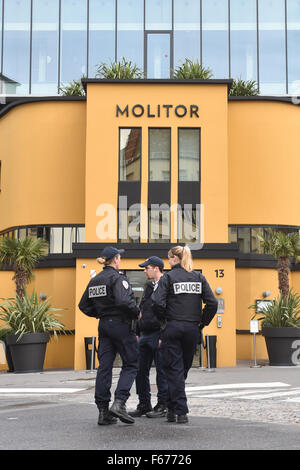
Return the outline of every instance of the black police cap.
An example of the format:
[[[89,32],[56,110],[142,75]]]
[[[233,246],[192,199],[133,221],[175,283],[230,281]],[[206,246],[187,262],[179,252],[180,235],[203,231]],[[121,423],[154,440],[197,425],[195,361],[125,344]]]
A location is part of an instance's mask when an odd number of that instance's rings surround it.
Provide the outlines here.
[[[160,258],[156,256],[152,256],[147,259],[147,260],[140,264],[139,265],[140,267],[144,267],[150,265],[157,266],[163,269],[164,267],[164,263],[161,258]]]
[[[104,248],[101,253],[100,256],[109,260],[113,258],[118,254],[122,254],[126,251],[123,249],[118,250],[117,248],[110,246]]]

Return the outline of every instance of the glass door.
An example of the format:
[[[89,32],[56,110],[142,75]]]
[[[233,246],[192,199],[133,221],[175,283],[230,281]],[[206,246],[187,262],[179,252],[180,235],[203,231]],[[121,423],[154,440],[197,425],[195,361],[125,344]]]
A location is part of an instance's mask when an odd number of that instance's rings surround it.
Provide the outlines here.
[[[172,66],[171,59],[171,33],[169,32],[166,33],[162,32],[147,32],[146,35],[146,55],[145,53],[146,61],[145,68],[147,72],[147,78],[152,79],[166,79],[170,78],[170,71]]]

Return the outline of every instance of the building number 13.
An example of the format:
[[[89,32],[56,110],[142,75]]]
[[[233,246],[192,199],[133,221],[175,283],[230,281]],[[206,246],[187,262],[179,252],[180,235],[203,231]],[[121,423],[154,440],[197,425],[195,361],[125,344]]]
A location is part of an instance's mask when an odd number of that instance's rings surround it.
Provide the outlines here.
[[[218,278],[223,278],[224,276],[224,269],[216,269],[215,271],[217,279]]]

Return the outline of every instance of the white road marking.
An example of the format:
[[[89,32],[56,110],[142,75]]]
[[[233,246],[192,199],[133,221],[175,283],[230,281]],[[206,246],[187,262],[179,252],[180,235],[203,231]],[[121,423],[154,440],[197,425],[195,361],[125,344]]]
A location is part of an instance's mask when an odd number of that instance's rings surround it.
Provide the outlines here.
[[[222,384],[205,386],[187,387],[185,389],[186,392],[192,392],[212,390],[239,389],[259,388],[290,387],[290,384],[288,384],[280,382],[267,382],[265,383],[248,383],[226,384]]]
[[[249,400],[262,399],[274,398],[279,397],[283,397],[291,395],[300,395],[300,389],[296,389],[298,390],[287,391],[289,392],[282,391],[280,392],[270,393],[258,395],[245,396],[244,398]]]
[[[13,394],[17,395],[22,394],[53,394],[66,393],[64,394],[74,393],[85,390],[87,389],[79,388],[0,388],[0,395],[3,394]]]

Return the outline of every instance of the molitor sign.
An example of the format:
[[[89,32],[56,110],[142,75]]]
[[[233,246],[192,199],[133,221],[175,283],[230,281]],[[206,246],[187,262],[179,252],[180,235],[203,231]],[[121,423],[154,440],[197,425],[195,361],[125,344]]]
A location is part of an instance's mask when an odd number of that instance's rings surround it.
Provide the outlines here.
[[[127,104],[122,107],[117,104],[116,107],[116,117],[122,116],[126,117],[133,116],[138,118],[143,116],[150,118],[170,117],[171,113],[176,116],[180,118],[187,116],[191,118],[199,118],[198,111],[198,105],[193,104],[186,106],[182,104],[175,105],[169,104],[146,105],[136,104],[131,107]]]

